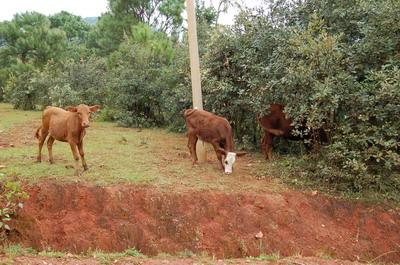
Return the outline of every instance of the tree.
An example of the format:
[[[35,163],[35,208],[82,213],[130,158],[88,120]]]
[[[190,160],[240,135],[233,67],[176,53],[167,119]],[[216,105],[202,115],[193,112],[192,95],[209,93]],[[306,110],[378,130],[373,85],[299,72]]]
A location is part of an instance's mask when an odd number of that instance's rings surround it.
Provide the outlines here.
[[[97,49],[100,54],[108,54],[118,49],[119,44],[123,42],[126,37],[130,35],[132,31],[132,26],[141,23],[146,24],[158,31],[165,32],[169,34],[176,35],[180,32],[183,21],[181,15],[184,8],[184,0],[109,0],[110,11],[100,17],[98,22],[91,32],[89,38],[89,46]]]
[[[27,12],[23,14],[18,14],[9,22],[2,22],[0,25],[0,37],[3,43],[0,49],[0,64],[2,68],[0,76],[0,83],[4,89],[6,99],[13,101],[15,108],[31,109],[35,108],[35,102],[37,98],[37,94],[28,83],[30,79],[36,71],[42,67],[50,60],[58,60],[63,56],[66,45],[66,35],[64,31],[59,29],[52,29],[50,21],[47,17],[36,12]]]
[[[49,19],[45,16],[36,12],[27,12],[23,14],[18,14],[9,22],[4,22],[0,24],[0,39],[3,39],[4,43],[0,50],[2,59],[11,61],[11,60],[15,59],[22,63],[31,63],[37,66],[43,66],[50,59],[56,59],[62,57],[63,52],[66,44],[66,35],[64,31],[56,28],[52,29]]]
[[[48,17],[51,23],[51,28],[55,28],[62,29],[66,34],[67,40],[70,42],[84,43],[86,41],[87,35],[90,29],[90,25],[85,22],[81,17],[69,13],[65,11],[61,12]]]
[[[147,127],[152,126],[161,126],[166,125],[166,119],[165,110],[172,108],[167,105],[172,103],[169,99],[171,90],[178,86],[177,82],[179,74],[173,63],[174,53],[172,43],[165,34],[152,30],[148,25],[142,24],[138,24],[132,28],[132,34],[120,45],[119,49],[110,55],[109,64],[110,68],[109,77],[110,82],[107,87],[110,89],[109,106],[116,110],[115,119],[121,124],[125,126]]]
[[[95,26],[89,31],[87,46],[96,50],[97,54],[105,56],[118,49],[118,47],[123,40],[126,35],[127,29],[131,27],[132,25],[137,23],[137,21],[127,21],[116,19],[114,15],[108,12],[108,13],[102,15],[99,19]]]
[[[170,32],[180,27],[183,21],[181,15],[184,8],[184,0],[109,0],[109,3],[111,11],[117,18],[123,20],[130,16],[133,21],[141,22],[149,25],[158,30],[165,32]]]

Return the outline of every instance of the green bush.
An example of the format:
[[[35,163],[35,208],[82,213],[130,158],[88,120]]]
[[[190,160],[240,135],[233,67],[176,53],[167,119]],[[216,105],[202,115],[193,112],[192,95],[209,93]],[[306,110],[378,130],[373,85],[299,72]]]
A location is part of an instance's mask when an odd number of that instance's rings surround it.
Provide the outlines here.
[[[180,74],[174,64],[174,52],[172,44],[165,35],[158,32],[153,32],[147,25],[138,25],[133,28],[131,37],[123,43],[121,45],[118,51],[114,52],[109,59],[109,66],[108,81],[107,86],[110,92],[108,96],[109,100],[108,104],[111,108],[120,111],[115,117],[119,125],[139,127],[166,126],[170,116],[168,112],[169,104],[177,104],[171,102],[170,98],[175,96],[171,94],[172,90],[176,91],[179,86]]]
[[[10,75],[8,79],[4,88],[5,98],[6,101],[12,103],[14,106],[14,108],[26,110],[31,110],[35,109],[39,96],[39,91],[35,89],[35,87],[31,85],[31,81],[37,71],[33,65],[27,64],[19,64],[14,66],[14,70]]]
[[[358,91],[354,91],[351,96],[352,100],[346,105],[347,111],[338,125],[337,132],[334,137],[333,144],[329,146],[326,159],[341,169],[343,176],[335,182],[348,181],[355,191],[373,189],[382,192],[400,190],[400,153],[400,144],[399,140],[400,120],[395,118],[400,116],[400,71],[398,66],[386,65],[379,71],[371,72],[365,81],[363,81]]]
[[[0,184],[0,238],[3,243],[7,236],[7,232],[11,230],[10,222],[17,212],[18,209],[23,207],[22,201],[27,198],[28,198],[28,194],[22,190],[19,182],[13,181],[1,181]]]

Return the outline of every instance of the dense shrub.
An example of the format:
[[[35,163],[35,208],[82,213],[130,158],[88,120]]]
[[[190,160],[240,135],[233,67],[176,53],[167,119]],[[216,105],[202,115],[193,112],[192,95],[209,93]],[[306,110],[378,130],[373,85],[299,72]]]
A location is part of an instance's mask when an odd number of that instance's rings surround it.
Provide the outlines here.
[[[355,191],[359,191],[372,188],[381,192],[386,192],[400,189],[400,180],[399,176],[400,166],[400,144],[399,140],[400,120],[395,118],[400,115],[400,69],[389,64],[383,67],[382,70],[370,73],[365,81],[361,84],[360,89],[351,94],[352,99],[346,106],[347,111],[338,125],[337,132],[334,136],[334,141],[328,149],[326,160],[340,169],[340,176],[333,182],[349,182]],[[333,173],[330,178],[335,177]]]
[[[31,110],[35,109],[35,105],[39,98],[39,91],[35,89],[35,87],[31,85],[31,81],[37,72],[33,65],[27,64],[18,64],[13,67],[13,70],[8,79],[4,88],[5,100],[13,104],[15,108],[26,110]]]
[[[59,64],[50,61],[41,72],[37,73],[34,78],[31,79],[29,84],[39,92],[40,97],[36,102],[44,107],[50,105],[62,107],[84,103],[89,105],[100,104],[104,104],[108,92],[106,88],[106,67],[105,60],[94,57],[86,59],[81,59],[77,61],[71,60],[67,60]]]
[[[140,24],[132,28],[132,36],[120,45],[119,50],[110,55],[109,64],[110,69],[108,77],[109,81],[107,85],[110,92],[109,97],[109,107],[117,111],[114,117],[117,122],[124,126],[146,127],[167,125],[171,116],[167,111],[166,106],[172,110],[170,106],[171,90],[176,89],[179,85],[179,81],[180,74],[175,66],[173,59],[174,55],[173,47],[171,42],[164,34],[152,31],[148,26]]]

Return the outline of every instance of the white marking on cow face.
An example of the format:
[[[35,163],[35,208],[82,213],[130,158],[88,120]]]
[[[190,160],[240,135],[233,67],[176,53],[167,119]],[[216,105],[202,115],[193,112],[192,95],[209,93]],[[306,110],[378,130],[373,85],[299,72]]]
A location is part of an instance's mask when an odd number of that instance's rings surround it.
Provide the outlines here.
[[[226,175],[227,174],[231,174],[233,170],[233,165],[236,159],[236,153],[232,152],[228,152],[223,162]]]

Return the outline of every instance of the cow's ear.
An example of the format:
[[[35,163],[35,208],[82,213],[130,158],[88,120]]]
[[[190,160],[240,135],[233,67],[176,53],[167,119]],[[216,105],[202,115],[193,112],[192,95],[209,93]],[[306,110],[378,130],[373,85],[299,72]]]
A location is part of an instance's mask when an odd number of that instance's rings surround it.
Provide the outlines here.
[[[95,112],[102,107],[100,106],[102,105],[96,105],[88,107],[90,108],[90,111]]]
[[[227,152],[222,148],[218,148],[216,151],[222,155],[226,156],[227,154]]]
[[[68,106],[67,108],[66,106],[66,110],[70,112],[77,112],[77,108],[73,106]]]
[[[247,154],[247,152],[243,151],[240,151],[236,152],[237,157],[239,157],[243,156]]]

